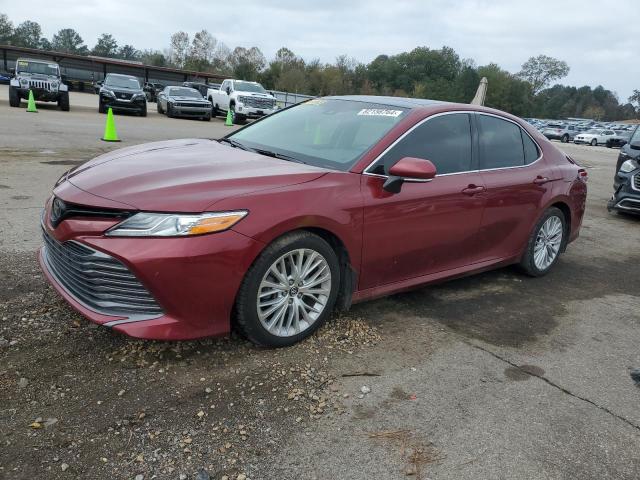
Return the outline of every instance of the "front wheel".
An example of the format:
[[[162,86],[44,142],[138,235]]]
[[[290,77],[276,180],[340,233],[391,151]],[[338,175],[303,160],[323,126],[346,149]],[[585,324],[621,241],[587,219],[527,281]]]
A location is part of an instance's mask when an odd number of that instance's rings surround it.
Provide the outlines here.
[[[140,116],[145,117],[147,116],[147,105],[145,104],[142,110],[139,112]]]
[[[162,108],[161,103],[159,100],[157,103],[157,111],[159,114],[163,114],[164,112]]]
[[[591,146],[597,146],[597,139],[592,139],[592,141],[590,143]]]
[[[70,109],[69,95],[68,92],[63,92],[59,94],[58,104],[59,108],[63,111],[69,111]]]
[[[326,241],[314,234],[304,231],[289,233],[275,241],[265,249],[248,271],[242,284],[236,300],[236,325],[241,334],[257,345],[273,347],[282,347],[291,345],[309,336],[323,324],[331,313],[335,304],[340,283],[340,270],[336,254]]]
[[[16,88],[14,87],[9,87],[9,103],[11,107],[19,107],[20,105],[20,97],[18,92]]]
[[[541,276],[546,274],[553,266],[557,261],[564,245],[566,230],[566,222],[565,217],[561,210],[555,207],[551,207],[545,212],[536,225],[528,242],[526,250],[520,263],[521,268],[528,274],[532,276]]]
[[[561,141],[563,143],[568,143],[569,141],[569,136],[565,134],[565,135],[562,136]]]

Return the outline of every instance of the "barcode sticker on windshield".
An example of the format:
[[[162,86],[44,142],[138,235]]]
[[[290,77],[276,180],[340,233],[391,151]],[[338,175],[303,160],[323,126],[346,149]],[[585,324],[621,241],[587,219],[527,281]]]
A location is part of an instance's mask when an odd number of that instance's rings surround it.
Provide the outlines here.
[[[403,113],[401,110],[376,109],[363,109],[356,115],[361,116],[380,116],[397,117]]]

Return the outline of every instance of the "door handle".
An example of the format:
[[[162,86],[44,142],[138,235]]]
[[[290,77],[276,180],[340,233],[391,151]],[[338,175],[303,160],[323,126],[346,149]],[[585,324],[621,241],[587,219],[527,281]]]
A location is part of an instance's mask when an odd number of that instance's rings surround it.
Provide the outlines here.
[[[474,195],[482,192],[486,189],[485,188],[484,186],[477,186],[471,183],[468,187],[462,190],[462,193],[468,195]]]
[[[550,179],[546,177],[538,176],[532,182],[537,185],[542,185],[547,183],[550,182]]]

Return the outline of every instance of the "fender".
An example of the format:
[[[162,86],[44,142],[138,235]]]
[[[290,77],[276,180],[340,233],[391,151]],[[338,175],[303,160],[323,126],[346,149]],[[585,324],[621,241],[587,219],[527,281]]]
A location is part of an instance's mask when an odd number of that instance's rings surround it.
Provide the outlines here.
[[[16,78],[11,78],[10,81],[10,86],[16,87],[20,87],[20,83],[18,79]]]
[[[67,92],[68,90],[68,86],[64,84],[60,84],[59,87],[59,91],[62,92]]]

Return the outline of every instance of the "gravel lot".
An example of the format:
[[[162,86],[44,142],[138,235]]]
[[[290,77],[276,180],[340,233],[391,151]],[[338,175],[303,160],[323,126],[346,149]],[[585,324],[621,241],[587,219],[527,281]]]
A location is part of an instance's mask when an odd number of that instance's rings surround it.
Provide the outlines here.
[[[70,113],[42,105],[37,115],[8,107],[6,87],[0,87],[1,139],[0,154],[0,478],[15,479],[303,479],[640,479],[640,390],[630,375],[640,364],[639,263],[640,219],[606,213],[617,150],[557,144],[590,169],[588,209],[581,235],[549,276],[533,280],[507,268],[358,305],[298,346],[284,350],[260,350],[235,337],[174,343],[132,340],[88,323],[64,304],[46,284],[35,261],[35,251],[39,245],[38,215],[53,183],[63,171],[106,150],[157,139],[188,137],[218,137],[231,130],[218,118],[209,123],[161,117],[150,110],[149,118],[116,115],[120,145],[99,142],[105,117],[97,114],[97,96],[72,93]]]

